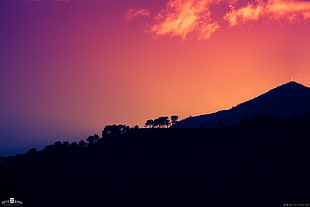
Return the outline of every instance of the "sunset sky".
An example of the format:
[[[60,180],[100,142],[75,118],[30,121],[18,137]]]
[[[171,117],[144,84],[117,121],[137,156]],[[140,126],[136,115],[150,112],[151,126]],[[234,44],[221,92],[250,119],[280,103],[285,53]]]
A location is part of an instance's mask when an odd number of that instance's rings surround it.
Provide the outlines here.
[[[291,80],[310,86],[310,1],[300,0],[136,0],[0,0],[0,96],[0,156],[19,152],[23,153],[33,146],[39,148],[59,140],[78,141],[96,133],[100,134],[105,125],[112,124],[143,125],[147,119],[167,115],[177,115],[181,118],[214,112],[234,106]]]

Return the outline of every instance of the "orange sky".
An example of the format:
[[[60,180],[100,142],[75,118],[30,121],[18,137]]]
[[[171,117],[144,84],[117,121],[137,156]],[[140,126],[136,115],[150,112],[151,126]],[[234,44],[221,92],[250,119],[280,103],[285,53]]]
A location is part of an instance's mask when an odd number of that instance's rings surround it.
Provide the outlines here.
[[[310,38],[309,1],[291,1],[279,0],[265,1],[177,0],[169,1],[113,0],[74,0],[63,2],[50,0],[32,1],[2,0],[0,4],[0,25],[2,29],[0,34],[1,54],[0,68],[3,72],[0,78],[2,100],[1,105],[2,142],[8,146],[3,150],[16,149],[15,142],[22,143],[19,149],[24,150],[32,146],[46,145],[60,139],[65,139],[77,141],[93,133],[99,133],[105,125],[122,123],[132,126],[138,124],[141,128],[147,119],[165,115],[178,115],[182,118],[214,112],[232,107],[293,79],[310,87]]]

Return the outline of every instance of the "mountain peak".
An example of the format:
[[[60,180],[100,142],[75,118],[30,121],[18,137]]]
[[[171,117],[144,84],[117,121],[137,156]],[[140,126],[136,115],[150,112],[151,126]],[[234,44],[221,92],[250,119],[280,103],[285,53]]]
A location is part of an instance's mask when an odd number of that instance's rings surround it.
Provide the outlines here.
[[[294,96],[293,94],[296,93],[304,93],[306,90],[308,93],[309,89],[309,88],[301,84],[294,81],[291,81],[272,89],[268,92],[265,94],[276,93],[280,94],[282,93],[288,96],[290,94],[292,94]],[[264,95],[263,93],[262,97]]]
[[[294,81],[290,81],[290,82],[284,84],[279,87],[283,86],[284,88],[284,86],[289,87],[298,87],[307,88],[307,87],[301,84]]]
[[[290,81],[287,83],[285,84],[297,84],[302,85],[294,81]]]
[[[243,103],[229,110],[221,111],[211,114],[202,115],[195,117],[188,118],[179,122],[176,126],[180,128],[188,128],[211,127],[217,126],[219,121],[221,121],[225,124],[230,125],[234,125],[238,124],[241,118],[245,116],[250,116],[256,114],[271,114],[275,116],[280,118],[289,119],[294,116],[301,117],[305,114],[310,114],[310,88],[303,85],[294,81],[290,81],[271,90],[257,97]]]

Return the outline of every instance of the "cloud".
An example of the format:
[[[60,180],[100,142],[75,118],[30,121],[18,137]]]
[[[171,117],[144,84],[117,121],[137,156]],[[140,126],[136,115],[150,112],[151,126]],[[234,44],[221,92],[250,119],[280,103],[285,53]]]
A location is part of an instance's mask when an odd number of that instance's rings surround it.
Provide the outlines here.
[[[249,21],[264,19],[272,20],[285,19],[290,20],[288,21],[293,21],[301,17],[305,19],[309,18],[310,6],[310,2],[306,1],[281,0],[262,1],[256,1],[245,6],[238,9],[231,5],[231,11],[227,13],[224,18],[226,20],[229,22],[230,26],[235,26],[239,24],[245,23]]]
[[[178,36],[184,40],[190,36],[199,39],[208,39],[218,30],[227,24],[231,27],[255,21],[265,21],[285,19],[289,22],[301,20],[310,19],[310,1],[302,0],[169,0],[165,7],[157,14],[153,15],[154,22],[148,31],[157,36],[169,35],[173,37]],[[140,15],[145,16],[150,16],[149,10],[140,10],[130,9],[128,12],[127,19],[131,20],[133,18]]]
[[[139,16],[150,16],[150,14],[149,9],[142,9],[138,10],[136,9],[130,8],[125,15],[126,20],[129,21],[130,21],[135,18]]]
[[[167,7],[160,12],[156,17],[157,23],[153,25],[150,31],[157,35],[165,35],[169,34],[172,36],[181,36],[185,40],[189,33],[196,32],[199,39],[204,39],[209,38],[211,34],[220,28],[219,24],[211,19],[211,14],[208,5],[209,2],[206,0],[176,0],[168,2]]]
[[[304,12],[303,15],[305,19],[309,19],[310,17],[310,11],[308,12]]]
[[[225,14],[224,19],[228,21],[230,24],[230,26],[235,26],[241,23],[243,23],[247,21],[251,21],[258,20],[260,17],[262,13],[263,8],[259,5],[260,6],[255,6],[250,4],[246,6],[236,10],[234,6],[230,5],[231,11]]]

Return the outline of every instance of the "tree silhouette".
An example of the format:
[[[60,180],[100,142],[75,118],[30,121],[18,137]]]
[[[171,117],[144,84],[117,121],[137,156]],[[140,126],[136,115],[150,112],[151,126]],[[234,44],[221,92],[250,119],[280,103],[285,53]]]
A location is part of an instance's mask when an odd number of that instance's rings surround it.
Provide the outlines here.
[[[79,142],[79,147],[84,147],[86,143],[84,142],[86,141],[82,140]]]
[[[168,128],[171,123],[170,122],[169,118],[167,117],[161,117],[157,118],[159,119],[159,126],[162,127],[166,126]]]
[[[145,127],[155,127],[153,126],[154,122],[151,118],[150,120],[147,120],[145,124]]]
[[[178,116],[171,116],[172,123],[171,121],[170,123],[169,117],[165,116],[161,116],[163,117],[158,117],[158,118],[153,120],[151,119],[147,120],[145,124],[145,127],[160,128],[164,127],[168,128],[173,122],[175,124],[177,122]]]
[[[78,146],[77,142],[72,142],[69,147],[69,149],[78,149],[79,146]]]
[[[55,149],[59,149],[63,148],[63,145],[60,141],[56,141],[54,145]]]
[[[156,128],[156,127],[160,128],[161,127],[159,118],[158,118],[154,120],[153,123],[152,128]]]
[[[99,138],[99,135],[97,134],[92,135],[94,136],[89,136],[86,140],[91,144],[95,144]]]
[[[64,141],[63,144],[63,148],[66,149],[69,147],[69,142],[68,141]]]
[[[118,128],[120,132],[120,134],[125,134],[129,131],[130,127],[126,125],[118,125]]]
[[[129,130],[129,126],[123,125],[107,125],[102,132],[102,137],[109,136],[117,136],[127,133]]]
[[[167,117],[160,117],[158,118],[153,121],[153,126],[152,124],[153,128],[155,127],[160,128],[161,128],[165,126],[168,128],[171,123],[170,122],[169,118]]]
[[[179,117],[175,115],[174,115],[172,116],[171,117],[171,124],[174,125],[178,122],[179,121],[177,121]]]
[[[105,127],[103,131],[102,130],[102,135],[103,137],[108,136],[115,136],[117,135],[119,131],[118,130],[118,126],[116,125],[108,125],[106,126]]]
[[[36,148],[31,148],[31,149],[27,151],[27,155],[33,155],[37,153],[37,152]]]

